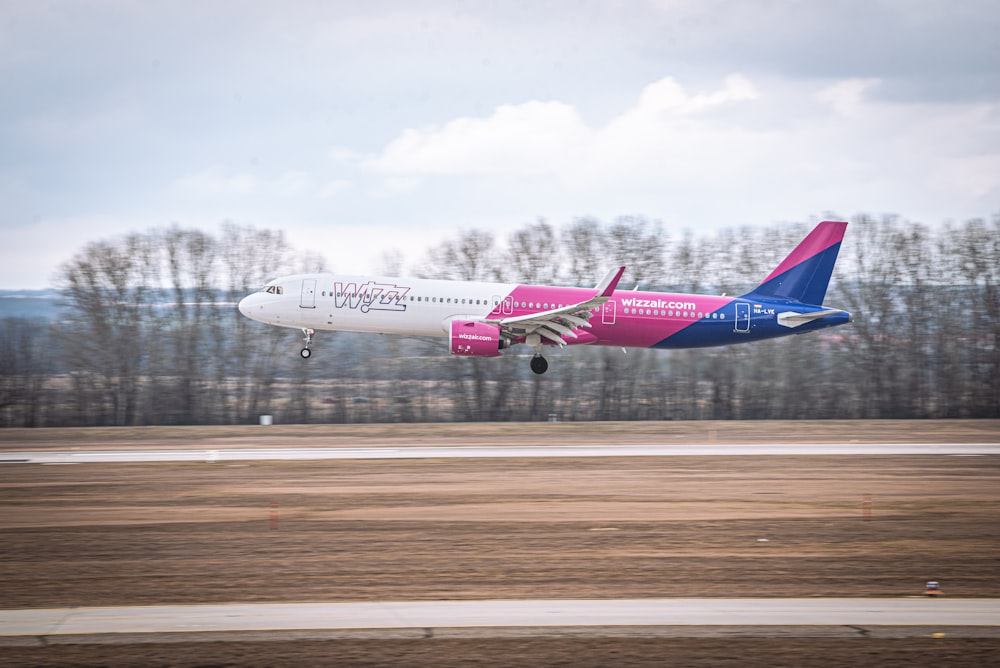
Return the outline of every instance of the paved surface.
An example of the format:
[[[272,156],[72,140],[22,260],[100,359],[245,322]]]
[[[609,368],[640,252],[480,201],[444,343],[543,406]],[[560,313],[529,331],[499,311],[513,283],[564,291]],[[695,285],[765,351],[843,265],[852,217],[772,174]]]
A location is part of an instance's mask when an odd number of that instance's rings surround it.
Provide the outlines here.
[[[824,444],[634,445],[591,446],[569,445],[526,446],[416,446],[344,448],[242,448],[147,450],[102,450],[0,451],[0,464],[16,464],[20,463],[51,464],[116,462],[254,461],[275,460],[388,459],[558,458],[700,456],[907,455],[938,455],[967,456],[1000,455],[1000,443],[973,444],[951,443],[928,444]]]
[[[393,602],[250,604],[0,610],[0,636],[43,636],[109,633],[154,633],[294,630],[507,627],[657,626],[806,626],[1000,626],[1000,599],[784,599],[710,599],[526,600]]]

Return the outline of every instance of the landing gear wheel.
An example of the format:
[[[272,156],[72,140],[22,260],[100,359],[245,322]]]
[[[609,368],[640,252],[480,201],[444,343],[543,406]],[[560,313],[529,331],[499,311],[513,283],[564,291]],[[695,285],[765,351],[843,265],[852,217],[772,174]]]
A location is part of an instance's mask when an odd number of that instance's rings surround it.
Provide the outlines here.
[[[544,357],[537,355],[531,359],[530,366],[531,370],[536,374],[544,374],[547,370],[548,364]]]
[[[303,328],[302,331],[305,336],[304,342],[306,346],[300,350],[300,355],[302,359],[309,359],[311,356],[311,346],[313,339],[315,333],[313,329],[307,328]]]

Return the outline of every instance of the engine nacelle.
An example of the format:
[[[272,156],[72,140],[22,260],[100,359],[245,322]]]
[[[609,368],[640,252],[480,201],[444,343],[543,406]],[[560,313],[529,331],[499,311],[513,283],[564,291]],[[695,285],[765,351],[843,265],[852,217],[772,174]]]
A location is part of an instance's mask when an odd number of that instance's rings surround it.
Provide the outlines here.
[[[499,326],[475,321],[453,320],[451,324],[450,339],[450,346],[451,354],[459,356],[478,357],[494,357],[500,355],[500,350],[509,346],[509,341],[501,337]]]

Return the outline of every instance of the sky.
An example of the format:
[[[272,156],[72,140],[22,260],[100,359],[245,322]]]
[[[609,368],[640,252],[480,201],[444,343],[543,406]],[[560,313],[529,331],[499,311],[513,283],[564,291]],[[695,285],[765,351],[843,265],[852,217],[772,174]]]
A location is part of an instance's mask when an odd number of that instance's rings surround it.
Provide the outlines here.
[[[470,228],[491,231],[499,238],[542,217],[558,227],[582,216],[645,216],[675,233],[890,212],[932,226],[1000,213],[1000,0],[585,0],[558,2],[395,1],[133,1],[3,0],[0,11],[0,290],[51,287],[59,266],[89,242],[174,224],[218,233],[224,221],[282,230],[295,248],[321,253],[335,272],[376,272],[385,251],[398,251],[412,264],[430,246]]]

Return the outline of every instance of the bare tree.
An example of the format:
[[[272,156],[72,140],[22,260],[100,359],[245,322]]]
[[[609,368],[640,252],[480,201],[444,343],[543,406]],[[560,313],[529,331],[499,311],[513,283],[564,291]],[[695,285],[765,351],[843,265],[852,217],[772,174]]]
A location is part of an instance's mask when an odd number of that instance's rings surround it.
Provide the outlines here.
[[[429,249],[418,273],[419,277],[470,281],[479,280],[499,280],[498,256],[493,235],[487,232],[476,230],[460,231],[456,240],[447,240]]]
[[[566,258],[566,279],[571,285],[583,287],[592,285],[611,267],[624,260],[614,257],[608,257],[605,247],[605,234],[599,221],[591,216],[577,219],[562,229],[560,234],[562,255]]]
[[[219,365],[216,380],[217,386],[228,385],[230,397],[223,420],[227,422],[245,423],[254,421],[260,413],[271,411],[272,393],[280,366],[278,350],[282,341],[288,341],[288,332],[257,323],[241,316],[234,307],[236,302],[251,290],[284,273],[290,273],[295,257],[281,232],[225,223],[218,246],[222,262],[222,284],[228,286],[227,293],[231,308],[220,312],[220,321],[215,333],[217,355],[224,355],[227,363]]]
[[[558,370],[541,377],[530,373],[520,359],[450,359],[443,341],[328,333],[317,340],[322,352],[306,363],[296,355],[299,333],[243,319],[234,306],[240,298],[276,276],[325,266],[319,255],[294,253],[281,233],[227,222],[218,235],[173,226],[88,244],[61,268],[58,280],[68,310],[56,323],[0,320],[0,425],[72,425],[249,422],[265,411],[287,421],[453,420],[640,419],[1000,417],[1000,216],[951,225],[943,232],[893,216],[857,216],[849,229],[826,302],[855,313],[853,326],[745,346],[671,351],[570,348],[550,351]],[[470,229],[428,250],[420,270],[426,277],[589,284],[617,261],[633,268],[626,281],[678,291],[741,293],[751,289],[805,233],[805,223],[671,238],[647,219],[622,216],[606,227],[594,218],[580,218],[560,228],[541,220],[514,231],[502,250],[489,233]],[[386,260],[400,269],[402,255]],[[522,357],[516,348],[505,357]]]
[[[943,235],[940,245],[941,269],[950,271],[954,278],[954,287],[937,302],[937,321],[931,316],[925,319],[926,328],[935,333],[939,346],[936,352],[948,372],[944,390],[957,409],[956,414],[963,417],[995,417],[1000,415],[1000,213],[988,221],[975,219],[958,228],[949,227]]]
[[[45,402],[45,383],[52,370],[52,363],[47,353],[49,347],[46,339],[50,326],[46,321],[12,317],[0,320],[0,426],[12,426],[31,427],[39,426],[43,417],[41,412]]]
[[[143,353],[144,323],[140,314],[150,288],[136,279],[142,272],[143,242],[140,235],[127,236],[120,244],[105,242],[91,243],[60,269],[60,279],[64,294],[75,315],[73,322],[77,335],[72,341],[69,353],[77,364],[100,380],[103,420],[110,424],[129,425],[136,423],[140,376],[143,370]]]
[[[621,263],[629,267],[622,280],[624,285],[631,283],[649,285],[657,285],[662,283],[665,274],[664,265],[667,239],[659,222],[651,222],[641,217],[620,217],[606,230],[605,243],[611,257],[618,258]]]
[[[506,278],[514,281],[547,284],[555,284],[560,273],[559,261],[562,255],[557,250],[555,230],[544,219],[539,220],[511,233],[508,240],[508,246],[505,256],[505,266],[509,268]]]

